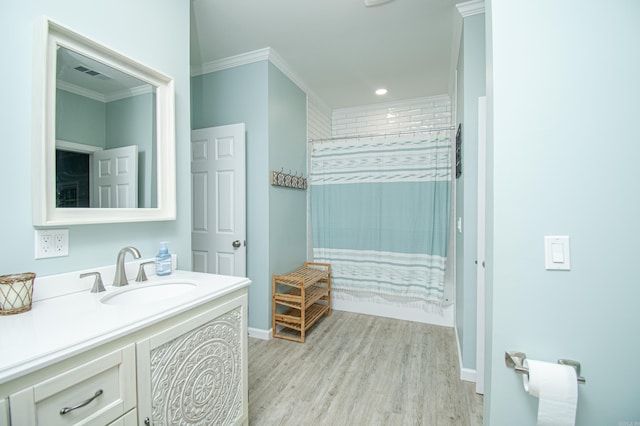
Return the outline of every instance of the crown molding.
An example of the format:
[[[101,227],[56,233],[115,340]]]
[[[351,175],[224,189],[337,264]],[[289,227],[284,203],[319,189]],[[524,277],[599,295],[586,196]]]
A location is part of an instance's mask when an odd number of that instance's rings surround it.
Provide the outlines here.
[[[297,86],[309,97],[313,98],[316,106],[326,111],[331,111],[331,108],[327,105],[324,102],[306,83],[272,47],[270,49],[269,61],[275,66]]]
[[[125,89],[105,95],[106,102],[111,102],[117,100],[124,99],[136,96],[153,93],[154,89],[153,85],[149,84],[144,84],[144,85],[136,87]]]
[[[89,154],[100,151],[104,148],[95,146],[83,144],[62,140],[56,140],[55,145],[57,149],[62,149],[68,151]]]
[[[485,13],[485,0],[472,0],[467,2],[457,4],[456,7],[461,16],[464,18],[478,14]]]
[[[192,66],[191,71],[191,76],[193,77],[253,63],[265,60],[268,60],[286,76],[308,96],[313,98],[315,103],[326,110],[331,111],[331,108],[325,104],[323,100],[313,92],[282,57],[271,47],[265,48],[221,59],[204,63],[199,66]]]
[[[71,93],[91,99],[99,102],[106,103],[139,95],[151,93],[153,92],[153,86],[150,84],[146,84],[136,87],[122,90],[108,94],[103,94],[74,84],[59,80],[56,83],[56,88]]]
[[[472,0],[455,5],[459,13],[454,15],[452,45],[452,51],[449,76],[449,94],[453,104],[456,98],[455,93],[456,81],[456,74],[459,52],[462,34],[463,22],[464,18],[465,18],[479,14],[485,13],[485,0]]]
[[[230,68],[257,62],[264,60],[269,60],[271,49],[270,47],[265,48],[245,53],[225,58],[204,63],[199,66],[192,66],[191,71],[191,77],[215,72]]]
[[[102,102],[106,102],[105,96],[102,94],[89,89],[59,80],[56,80],[56,88],[62,90],[97,101]]]

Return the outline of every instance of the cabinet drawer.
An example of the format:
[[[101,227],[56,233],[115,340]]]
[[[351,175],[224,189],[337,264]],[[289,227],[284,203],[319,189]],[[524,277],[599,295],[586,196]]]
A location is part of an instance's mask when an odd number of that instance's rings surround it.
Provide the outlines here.
[[[134,409],[129,412],[115,421],[109,424],[108,426],[138,426],[137,419],[137,411]]]
[[[126,412],[135,407],[135,345],[129,345],[123,349],[110,353],[25,389],[10,396],[10,403],[12,424],[48,425],[104,425],[115,420]],[[61,410],[66,408],[67,414],[61,414]]]

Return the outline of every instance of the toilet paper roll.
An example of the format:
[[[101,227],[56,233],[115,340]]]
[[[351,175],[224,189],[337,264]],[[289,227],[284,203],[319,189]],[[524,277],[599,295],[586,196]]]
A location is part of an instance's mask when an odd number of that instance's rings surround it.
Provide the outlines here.
[[[559,364],[526,359],[523,366],[529,369],[529,374],[522,377],[525,390],[533,396],[539,398],[537,426],[574,426],[577,406],[578,392],[577,376],[574,367]]]

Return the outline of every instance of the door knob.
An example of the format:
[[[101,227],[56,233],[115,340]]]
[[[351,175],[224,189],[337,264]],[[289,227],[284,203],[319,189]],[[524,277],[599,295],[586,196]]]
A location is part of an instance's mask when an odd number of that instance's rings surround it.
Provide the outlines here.
[[[232,244],[232,245],[234,248],[238,248],[241,247],[241,242],[239,240],[235,240]]]

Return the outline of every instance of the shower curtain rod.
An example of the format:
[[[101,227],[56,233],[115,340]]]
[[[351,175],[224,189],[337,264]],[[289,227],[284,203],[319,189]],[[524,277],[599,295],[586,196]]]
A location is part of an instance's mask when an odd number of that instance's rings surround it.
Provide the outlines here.
[[[329,141],[342,140],[355,139],[377,137],[398,136],[410,134],[414,135],[420,133],[428,133],[438,131],[455,130],[455,126],[448,126],[448,127],[425,129],[421,130],[407,131],[403,131],[386,133],[370,134],[356,135],[337,137],[328,138],[312,139],[308,139],[307,143],[325,142]]]

